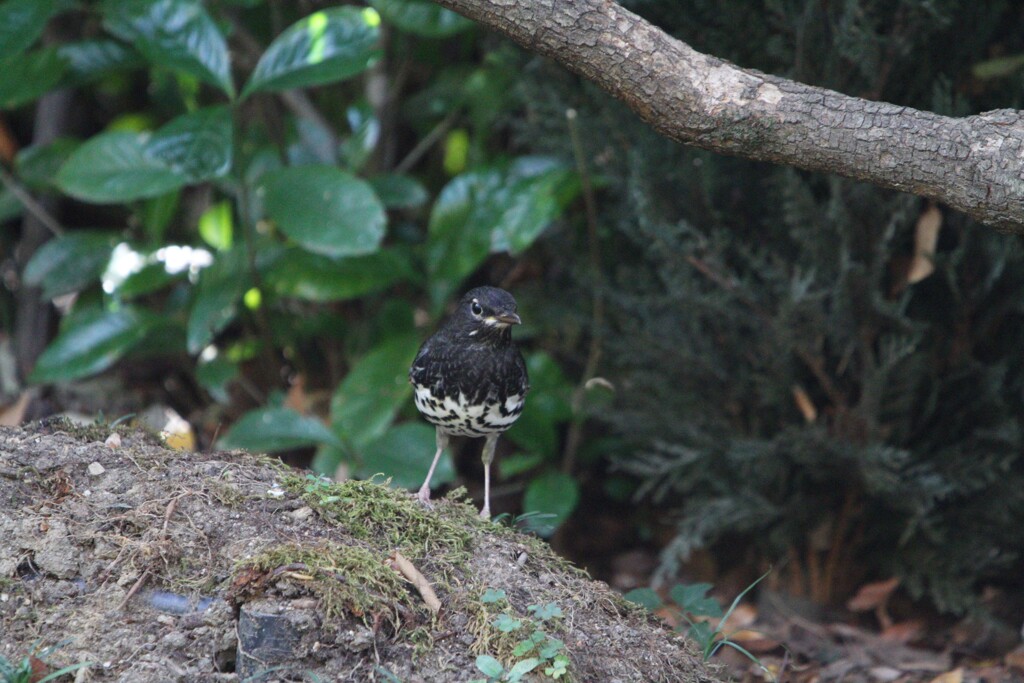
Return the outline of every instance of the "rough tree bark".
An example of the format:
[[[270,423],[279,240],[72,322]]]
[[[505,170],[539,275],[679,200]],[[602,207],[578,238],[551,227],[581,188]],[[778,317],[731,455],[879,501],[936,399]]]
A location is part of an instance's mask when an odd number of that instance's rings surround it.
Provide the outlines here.
[[[952,118],[896,105],[857,98],[743,68],[698,52],[610,0],[435,0],[439,3],[506,35],[529,50],[553,59],[596,83],[629,106],[653,128],[674,140],[720,153],[842,175],[884,187],[933,198],[1000,230],[1024,234],[1024,117],[1018,110],[999,110],[964,118]]]

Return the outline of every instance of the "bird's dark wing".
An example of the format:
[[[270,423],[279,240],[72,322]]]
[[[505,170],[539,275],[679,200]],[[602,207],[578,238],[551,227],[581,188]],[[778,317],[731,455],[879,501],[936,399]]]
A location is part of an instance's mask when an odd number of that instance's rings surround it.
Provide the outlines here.
[[[410,382],[415,385],[422,385],[429,384],[428,379],[428,375],[431,371],[430,355],[432,346],[433,338],[428,338],[421,346],[410,368],[409,375]]]
[[[506,363],[505,382],[505,391],[507,395],[516,394],[523,396],[529,391],[529,380],[527,368],[523,357],[520,351],[515,347],[510,347],[507,352],[509,358]]]
[[[410,368],[409,374],[410,382],[415,386],[422,386],[429,387],[435,396],[442,397],[446,395],[446,391],[451,388],[453,375],[451,365],[453,355],[451,346],[443,336],[436,334],[423,343]]]

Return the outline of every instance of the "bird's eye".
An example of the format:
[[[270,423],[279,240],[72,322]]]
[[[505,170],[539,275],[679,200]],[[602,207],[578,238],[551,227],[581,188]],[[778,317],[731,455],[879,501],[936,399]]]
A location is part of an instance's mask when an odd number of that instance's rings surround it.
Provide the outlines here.
[[[478,302],[474,300],[471,305],[471,309],[472,313],[476,316],[480,316],[483,312],[482,308]]]

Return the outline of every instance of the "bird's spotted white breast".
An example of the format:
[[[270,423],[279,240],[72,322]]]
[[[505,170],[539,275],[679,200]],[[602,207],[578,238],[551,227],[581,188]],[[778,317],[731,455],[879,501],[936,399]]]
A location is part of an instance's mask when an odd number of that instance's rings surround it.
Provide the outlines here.
[[[458,397],[450,396],[438,397],[433,394],[428,386],[416,384],[414,388],[415,403],[420,413],[430,422],[449,434],[461,436],[478,437],[507,430],[519,416],[523,409],[524,397],[520,394],[509,395],[504,401],[490,400],[479,403],[471,403],[463,392],[459,392]]]

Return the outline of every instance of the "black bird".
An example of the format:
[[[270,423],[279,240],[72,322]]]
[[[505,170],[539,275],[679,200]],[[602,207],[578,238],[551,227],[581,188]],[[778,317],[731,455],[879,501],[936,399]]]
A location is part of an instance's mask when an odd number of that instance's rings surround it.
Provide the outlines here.
[[[510,427],[520,415],[529,386],[527,370],[522,355],[512,340],[511,326],[521,323],[514,298],[507,291],[492,287],[479,287],[469,291],[461,298],[455,311],[436,333],[423,343],[410,369],[409,377],[414,389],[415,404],[420,413],[436,427],[436,453],[418,496],[421,502],[428,505],[430,496],[429,484],[439,459],[451,436],[486,437],[482,452],[484,468],[484,503],[480,515],[489,519],[490,469],[499,435]]]

